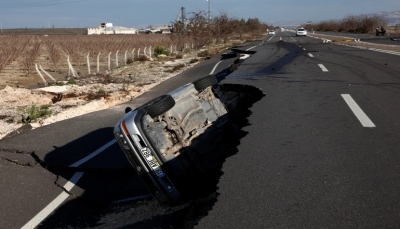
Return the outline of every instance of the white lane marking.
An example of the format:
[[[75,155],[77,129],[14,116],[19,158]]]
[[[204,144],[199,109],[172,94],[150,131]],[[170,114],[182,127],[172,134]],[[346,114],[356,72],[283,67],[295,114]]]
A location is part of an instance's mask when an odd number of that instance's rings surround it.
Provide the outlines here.
[[[341,95],[348,105],[355,115],[359,120],[364,127],[375,127],[374,123],[369,119],[369,118],[362,110],[349,94],[341,94]]]
[[[218,65],[222,62],[224,62],[222,60],[220,61],[216,64],[212,70],[209,75],[215,74],[214,73]]]
[[[58,196],[49,204],[26,224],[21,229],[34,228],[37,226],[57,208],[70,196],[67,192],[64,191]],[[109,147],[113,144],[116,143],[116,139],[114,139],[84,158],[70,165],[69,167],[77,167],[81,165],[87,161],[91,159]],[[71,190],[84,174],[83,172],[76,172],[72,177],[67,183],[63,186],[65,190],[69,192]]]
[[[267,40],[268,41],[270,41],[275,35],[275,34]]]
[[[62,202],[66,200],[69,196],[70,195],[66,192],[64,191],[50,203],[41,211],[26,224],[20,229],[29,229],[37,227],[40,223],[54,211],[58,206],[62,204]],[[83,174],[82,172],[78,172],[73,175],[73,176],[64,186],[65,191],[70,191],[79,180],[82,176]]]
[[[305,50],[307,49],[303,48],[304,51],[307,51]]]
[[[357,46],[353,46],[344,44],[340,44],[340,45],[348,47],[356,48],[361,49],[374,51],[390,54],[396,55],[400,56],[400,52],[391,51],[379,49],[374,48],[370,48]]]
[[[315,57],[310,53],[307,54],[311,57]]]
[[[118,140],[114,139],[98,149],[89,155],[74,163],[69,166],[70,167],[77,167],[96,156],[107,148],[111,146],[113,144]]]
[[[212,70],[209,75],[215,74],[214,73],[215,71],[218,66],[222,61],[223,63],[223,60],[220,61],[216,64]],[[252,49],[258,46],[263,44],[264,43],[264,39],[261,43],[255,46],[251,47],[245,50],[247,51]]]
[[[247,51],[252,49],[258,46],[258,45],[251,47],[245,50]]]
[[[318,64],[318,65],[322,70],[324,72],[328,72],[328,69],[322,64]]]

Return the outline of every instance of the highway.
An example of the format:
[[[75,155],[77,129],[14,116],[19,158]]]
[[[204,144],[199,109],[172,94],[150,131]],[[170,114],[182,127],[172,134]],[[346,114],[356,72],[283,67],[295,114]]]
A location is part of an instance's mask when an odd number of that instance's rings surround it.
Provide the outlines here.
[[[136,107],[149,100],[209,74],[216,74],[221,83],[247,84],[258,88],[266,95],[250,107],[246,123],[242,128],[245,133],[233,154],[226,159],[215,179],[215,195],[200,204],[195,202],[187,204],[175,212],[170,209],[143,218],[126,216],[124,228],[183,228],[189,224],[191,228],[400,228],[399,188],[400,184],[400,56],[328,43],[309,37],[296,37],[293,32],[279,32],[261,39],[243,44],[239,49],[257,51],[230,74],[226,73],[233,60],[216,55],[193,68],[160,84],[148,92],[128,103],[39,128],[22,134],[0,140],[1,203],[0,228],[96,228],[99,216],[110,209],[110,203],[131,205],[133,210],[151,212],[156,203],[134,172],[114,139],[112,130],[127,106]],[[136,200],[149,200],[139,206]]]

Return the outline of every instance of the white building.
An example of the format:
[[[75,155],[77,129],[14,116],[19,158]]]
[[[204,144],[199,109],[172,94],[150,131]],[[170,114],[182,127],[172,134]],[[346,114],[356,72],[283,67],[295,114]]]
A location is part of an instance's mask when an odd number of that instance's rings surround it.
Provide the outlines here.
[[[88,35],[96,34],[100,35],[101,34],[137,34],[137,29],[133,28],[129,28],[118,26],[113,26],[113,24],[111,23],[100,23],[100,25],[96,28],[88,28]]]

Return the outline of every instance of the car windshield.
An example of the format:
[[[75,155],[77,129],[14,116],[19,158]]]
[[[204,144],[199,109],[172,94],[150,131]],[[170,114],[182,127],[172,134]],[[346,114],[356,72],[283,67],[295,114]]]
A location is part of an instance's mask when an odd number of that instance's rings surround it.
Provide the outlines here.
[[[298,29],[298,31],[305,31],[305,29]]]

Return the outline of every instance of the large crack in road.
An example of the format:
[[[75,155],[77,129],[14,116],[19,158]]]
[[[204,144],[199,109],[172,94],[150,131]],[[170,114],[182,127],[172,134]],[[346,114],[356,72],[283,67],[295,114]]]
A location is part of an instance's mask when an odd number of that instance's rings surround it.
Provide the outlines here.
[[[213,162],[214,169],[202,174],[198,174],[194,177],[195,181],[191,185],[187,191],[192,192],[186,200],[173,205],[164,205],[147,195],[141,199],[115,204],[111,203],[106,212],[95,219],[96,223],[84,222],[75,222],[71,224],[67,222],[62,223],[63,226],[71,226],[85,228],[88,224],[90,228],[114,228],[118,227],[149,228],[190,228],[197,224],[201,218],[207,215],[214,205],[218,200],[218,182],[222,174],[222,166],[226,159],[238,153],[237,147],[240,145],[240,139],[244,137],[247,133],[241,129],[246,126],[251,125],[247,119],[251,114],[250,108],[255,103],[263,98],[264,94],[257,88],[251,86],[239,85],[222,85],[221,89],[236,91],[240,91],[240,100],[236,106],[230,109],[230,115],[232,119],[232,123],[227,127],[224,133],[227,141],[229,141],[229,147],[222,156],[219,152],[214,153],[219,156]],[[62,166],[53,166],[40,159],[34,152],[27,153],[14,150],[0,151],[0,157],[2,161],[18,166],[34,168],[39,166],[54,176],[52,184],[72,197],[82,200],[92,206],[98,211],[101,204],[93,202],[93,200],[84,196],[74,193],[66,189],[61,183],[61,174],[68,172],[84,172],[92,175],[115,174],[113,175],[127,174],[133,172],[132,168],[121,169],[85,168]],[[223,70],[216,74],[219,81],[223,79],[237,69],[241,62],[237,61],[228,68]],[[48,221],[53,221],[58,217],[54,216]],[[14,156],[22,157],[20,159]]]

